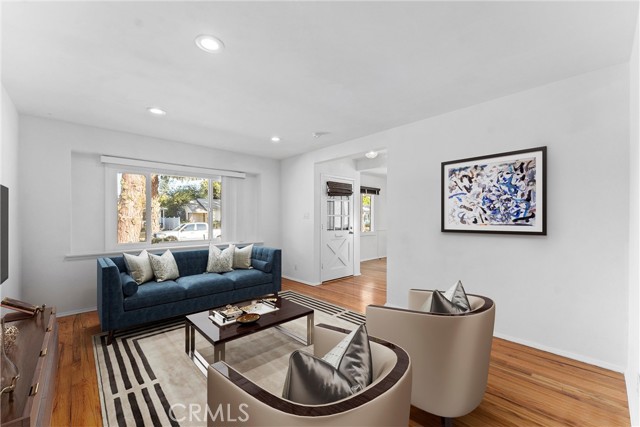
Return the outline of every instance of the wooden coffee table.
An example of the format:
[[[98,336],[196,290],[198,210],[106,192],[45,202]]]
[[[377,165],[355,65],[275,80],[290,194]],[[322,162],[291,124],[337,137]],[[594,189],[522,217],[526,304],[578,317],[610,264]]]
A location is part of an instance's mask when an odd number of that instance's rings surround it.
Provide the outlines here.
[[[276,303],[277,311],[262,314],[259,320],[250,324],[244,324],[234,323],[229,325],[219,326],[209,318],[210,310],[192,314],[186,316],[185,325],[185,351],[202,372],[206,374],[209,363],[204,358],[195,348],[195,335],[196,331],[208,340],[214,347],[214,363],[225,359],[225,344],[236,339],[273,327],[277,328],[283,333],[306,345],[313,344],[314,310],[283,298],[278,297]],[[307,316],[307,335],[305,339],[280,326],[284,323]],[[250,301],[233,304],[239,306],[248,305]]]

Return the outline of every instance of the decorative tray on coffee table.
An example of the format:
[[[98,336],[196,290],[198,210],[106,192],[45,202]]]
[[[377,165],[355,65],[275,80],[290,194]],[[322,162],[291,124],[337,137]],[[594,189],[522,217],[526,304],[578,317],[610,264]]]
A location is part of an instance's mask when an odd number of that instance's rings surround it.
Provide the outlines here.
[[[246,305],[240,307],[228,305],[228,306],[210,310],[209,318],[216,324],[222,326],[229,325],[237,322],[243,324],[252,323],[258,320],[261,315],[272,312],[277,311],[278,309],[275,304],[276,298],[265,298],[265,299],[253,301]]]

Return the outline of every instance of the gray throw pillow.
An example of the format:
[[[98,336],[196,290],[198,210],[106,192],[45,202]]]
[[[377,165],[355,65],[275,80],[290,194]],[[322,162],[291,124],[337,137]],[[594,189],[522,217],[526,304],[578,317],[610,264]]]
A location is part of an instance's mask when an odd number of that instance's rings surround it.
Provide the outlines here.
[[[147,251],[143,250],[138,256],[124,253],[123,255],[126,266],[130,276],[134,279],[137,284],[141,284],[154,279],[154,274]]]
[[[352,395],[356,390],[352,390],[352,386],[348,379],[329,363],[312,355],[296,349],[291,355],[289,362],[289,368],[283,392],[283,398],[302,404],[313,405],[325,404],[337,401]]]
[[[166,250],[161,256],[149,254],[149,259],[157,282],[160,282],[175,279],[179,277],[179,271],[174,257],[170,250]]]
[[[469,310],[463,308],[457,305],[450,301],[439,291],[435,290],[433,293],[432,303],[430,312],[434,313],[451,314],[456,314],[468,312]]]
[[[447,299],[457,306],[461,308],[465,311],[470,311],[471,307],[465,291],[463,285],[459,279],[458,281],[452,289],[449,289],[444,295],[446,299]]]
[[[210,244],[209,248],[208,261],[206,269],[207,272],[219,273],[228,272],[233,270],[232,266],[233,262],[233,248],[229,247],[223,250],[221,250],[216,246],[214,244]]]
[[[228,246],[233,249],[233,269],[248,269],[252,268],[251,263],[251,257],[253,246],[253,244],[251,244],[242,248],[238,248],[232,244]]]
[[[458,280],[455,284],[451,286],[448,290],[443,293],[444,298],[453,303],[463,308],[467,311],[470,311],[470,304],[467,298],[466,293],[464,289],[460,280]],[[428,297],[419,310],[427,312],[431,312],[432,311],[431,307],[433,302],[433,294]]]
[[[299,403],[310,404],[317,404],[328,403],[342,399],[365,388],[371,384],[373,378],[372,359],[366,326],[362,325],[349,334],[321,359],[303,352],[293,352],[289,362],[289,367],[282,397]]]
[[[366,328],[363,324],[349,334],[337,345],[324,356],[323,360],[327,361],[350,380],[352,386],[359,385],[364,388],[371,384],[373,373],[371,351]]]

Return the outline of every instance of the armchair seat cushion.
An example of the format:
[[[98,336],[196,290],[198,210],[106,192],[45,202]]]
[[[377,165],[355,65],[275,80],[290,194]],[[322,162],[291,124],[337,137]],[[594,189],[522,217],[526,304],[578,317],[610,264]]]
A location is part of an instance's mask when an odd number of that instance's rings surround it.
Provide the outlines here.
[[[124,298],[124,310],[127,311],[168,303],[182,300],[186,298],[186,288],[173,281],[156,282],[152,281],[138,286],[138,290],[136,294]]]
[[[178,284],[186,289],[186,297],[191,298],[218,293],[230,291],[234,289],[234,284],[230,279],[216,273],[206,273],[192,276],[181,277],[176,280]]]

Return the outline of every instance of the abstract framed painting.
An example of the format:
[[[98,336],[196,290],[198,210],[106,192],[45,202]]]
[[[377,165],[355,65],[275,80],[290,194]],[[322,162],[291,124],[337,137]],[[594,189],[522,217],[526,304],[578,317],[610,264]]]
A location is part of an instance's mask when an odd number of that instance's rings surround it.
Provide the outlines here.
[[[442,163],[442,197],[441,232],[496,233],[546,235],[546,158],[547,146],[445,162]]]

